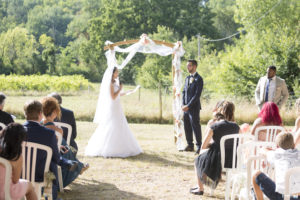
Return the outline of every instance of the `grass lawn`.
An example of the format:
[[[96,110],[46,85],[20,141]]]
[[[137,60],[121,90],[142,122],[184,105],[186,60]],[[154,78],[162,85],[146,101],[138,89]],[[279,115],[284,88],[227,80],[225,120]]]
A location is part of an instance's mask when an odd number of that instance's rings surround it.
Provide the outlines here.
[[[195,175],[193,165],[194,153],[190,152],[178,152],[175,147],[173,139],[173,129],[172,125],[140,124],[130,124],[131,129],[135,135],[144,152],[143,154],[137,156],[124,159],[116,158],[105,159],[101,157],[84,157],[84,149],[89,139],[97,125],[90,122],[78,122],[78,135],[77,142],[79,146],[78,156],[80,161],[89,163],[90,167],[87,171],[66,188],[64,193],[60,193],[59,196],[64,199],[93,200],[100,200],[126,199],[130,200],[163,199],[177,200],[186,199],[199,199],[199,196],[195,196],[189,193],[189,188],[196,184]],[[218,186],[214,196],[210,198],[208,188],[203,199],[224,199],[224,182],[221,182]],[[202,125],[202,130],[206,127]]]

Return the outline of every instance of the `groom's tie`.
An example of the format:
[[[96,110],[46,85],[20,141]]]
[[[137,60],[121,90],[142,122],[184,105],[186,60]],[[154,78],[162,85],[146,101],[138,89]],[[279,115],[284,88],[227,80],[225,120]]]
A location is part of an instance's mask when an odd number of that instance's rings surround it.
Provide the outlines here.
[[[265,101],[266,102],[268,102],[269,89],[270,83],[272,79],[268,79],[267,85],[266,88]]]

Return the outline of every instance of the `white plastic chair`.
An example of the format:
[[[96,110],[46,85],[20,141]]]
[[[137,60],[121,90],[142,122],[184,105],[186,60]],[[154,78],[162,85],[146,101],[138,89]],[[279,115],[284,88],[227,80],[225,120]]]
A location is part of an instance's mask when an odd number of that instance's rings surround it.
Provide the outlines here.
[[[66,128],[67,130],[67,139],[66,141],[69,146],[70,146],[70,142],[72,133],[72,126],[66,123],[60,122],[54,122],[54,124],[60,128]]]
[[[36,163],[37,155],[37,151],[45,151],[47,154],[45,162],[44,174],[45,173],[49,171],[50,163],[52,156],[52,149],[49,147],[45,145],[40,144],[31,142],[24,142],[22,145],[23,164],[22,169],[22,174],[21,178],[31,181],[33,183],[38,199],[41,199],[41,189],[44,185],[45,187],[45,182],[35,182]],[[52,193],[50,197],[52,200]]]
[[[62,134],[56,131],[55,132],[57,138],[57,142],[58,150],[60,150],[60,147],[62,143],[62,138],[63,138]]]
[[[59,187],[59,191],[62,192],[63,192],[63,184],[62,175],[62,171],[61,166],[57,165],[58,179]],[[60,147],[62,143],[62,134],[56,131],[55,132],[57,139],[58,151],[60,151]]]
[[[262,131],[266,131],[266,137],[265,141],[268,142],[275,142],[276,136],[278,134],[282,132],[285,132],[285,129],[283,127],[279,126],[263,126],[256,128],[255,132],[254,136],[255,134],[255,140],[258,141],[258,137],[260,132]]]
[[[260,160],[264,160],[264,156],[259,156],[261,149],[268,147],[275,149],[276,148],[276,144],[272,142],[264,142],[252,141],[239,145],[238,150],[238,160],[241,168],[244,163],[246,163],[247,167],[245,171],[246,172],[242,172],[245,177],[246,175],[246,187],[242,189],[242,191],[238,194],[233,194],[232,192],[232,198],[236,195],[238,195],[240,200],[241,199],[247,199],[245,200],[251,199],[250,195],[251,181],[252,172],[255,170],[261,170],[262,168]],[[269,168],[267,168],[267,167],[262,170],[271,176]],[[254,160],[258,160],[254,162],[253,163]]]
[[[226,172],[226,181],[225,196],[225,200],[227,200],[229,199],[230,185],[231,181],[230,179],[232,176],[233,172],[237,172],[239,170],[237,164],[237,146],[246,142],[254,140],[254,136],[249,134],[231,134],[229,135],[223,136],[220,141],[221,158],[221,162],[223,170]],[[228,140],[233,140],[233,144],[232,149],[233,147],[232,162],[232,167],[230,168],[226,168],[225,165],[225,142]]]
[[[0,164],[2,164],[5,168],[5,181],[4,188],[5,196],[5,200],[11,200],[10,189],[11,181],[12,171],[12,167],[9,161],[5,159],[0,157]]]
[[[298,188],[300,188],[299,186],[300,184],[300,167],[296,167],[288,170],[285,175],[285,187],[284,200],[288,200],[293,193],[300,193],[300,190],[296,191],[291,191],[291,184],[296,185],[298,185]]]
[[[6,125],[0,122],[0,126],[1,128],[0,133],[3,131],[6,126]]]

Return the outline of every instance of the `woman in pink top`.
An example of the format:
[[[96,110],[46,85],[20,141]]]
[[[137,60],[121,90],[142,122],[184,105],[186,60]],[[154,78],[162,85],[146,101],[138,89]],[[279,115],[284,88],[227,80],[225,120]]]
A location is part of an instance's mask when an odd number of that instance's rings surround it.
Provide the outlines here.
[[[251,134],[254,135],[255,133],[256,128],[260,127],[261,126],[283,126],[281,117],[280,116],[278,107],[275,103],[271,102],[266,102],[263,106],[258,116],[259,116],[254,122],[254,123],[251,129]],[[260,131],[258,134],[258,140],[263,141],[267,140],[266,139],[266,131]]]
[[[15,123],[10,123],[4,130],[0,136],[0,157],[1,157],[9,161],[12,167],[12,179],[10,189],[10,194],[12,199],[15,200],[20,199],[26,195],[26,200],[37,200],[37,197],[35,193],[34,189],[32,185],[28,180],[20,179],[22,168],[23,157],[22,156],[22,143],[26,136],[26,132],[24,128],[21,124]],[[0,200],[4,200],[5,196],[4,192],[5,174],[5,167],[0,164]]]

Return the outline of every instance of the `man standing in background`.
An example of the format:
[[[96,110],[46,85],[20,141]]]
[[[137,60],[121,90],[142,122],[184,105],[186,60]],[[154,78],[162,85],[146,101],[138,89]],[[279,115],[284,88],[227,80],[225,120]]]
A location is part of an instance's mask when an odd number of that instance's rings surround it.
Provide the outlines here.
[[[260,78],[255,91],[255,96],[256,104],[260,110],[265,102],[269,102],[267,101],[274,102],[280,108],[284,105],[287,100],[289,95],[287,87],[285,81],[277,76],[276,75],[276,67],[274,66],[269,66],[267,70],[267,75],[263,77]]]

